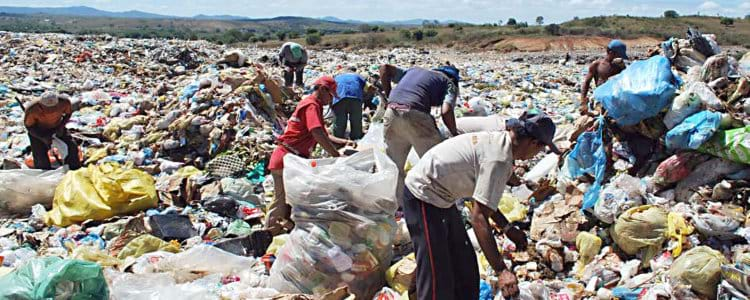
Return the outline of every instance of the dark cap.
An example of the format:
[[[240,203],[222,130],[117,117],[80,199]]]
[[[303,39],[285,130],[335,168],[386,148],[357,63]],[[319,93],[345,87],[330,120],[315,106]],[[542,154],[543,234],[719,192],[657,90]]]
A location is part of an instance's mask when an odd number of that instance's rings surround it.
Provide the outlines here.
[[[530,136],[546,145],[553,153],[561,154],[561,151],[557,148],[553,142],[556,130],[556,126],[550,117],[542,112],[534,112],[532,113],[524,113],[519,119],[523,124],[524,128],[528,134]]]

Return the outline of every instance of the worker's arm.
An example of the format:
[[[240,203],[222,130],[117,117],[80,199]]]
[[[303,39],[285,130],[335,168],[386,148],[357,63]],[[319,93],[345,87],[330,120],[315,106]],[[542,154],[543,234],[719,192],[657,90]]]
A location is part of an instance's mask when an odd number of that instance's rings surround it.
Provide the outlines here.
[[[392,89],[391,83],[394,75],[394,66],[387,64],[385,64],[379,67],[379,75],[381,83],[381,86],[386,97],[390,96],[390,93]]]
[[[508,239],[509,238],[516,246],[517,250],[521,251],[525,251],[528,245],[528,242],[525,233],[511,224],[503,214],[499,210],[493,212],[490,216],[493,221],[502,229]]]
[[[319,127],[311,129],[311,133],[313,137],[330,156],[336,157],[340,156],[336,148],[333,144],[331,140],[322,127]]]
[[[496,242],[492,234],[492,230],[489,224],[488,220],[493,213],[491,209],[478,201],[475,201],[470,212],[470,222],[482,251],[493,269],[499,274],[507,268],[503,261]]]
[[[470,222],[472,226],[483,253],[491,266],[498,276],[497,289],[504,297],[511,297],[517,295],[519,292],[517,278],[507,267],[504,263],[498,250],[489,225],[488,219],[494,212],[487,207],[476,200],[471,211]]]
[[[448,86],[448,90],[442,105],[441,113],[441,117],[444,123],[453,137],[458,136],[458,132],[456,126],[455,114],[454,110],[456,103],[458,95],[458,87],[452,83]]]
[[[589,69],[583,83],[581,93],[581,106],[582,104],[581,111],[588,111],[588,104],[589,100],[588,95],[590,88],[590,84],[594,77],[595,71],[596,73],[598,63],[594,61],[589,67]]]

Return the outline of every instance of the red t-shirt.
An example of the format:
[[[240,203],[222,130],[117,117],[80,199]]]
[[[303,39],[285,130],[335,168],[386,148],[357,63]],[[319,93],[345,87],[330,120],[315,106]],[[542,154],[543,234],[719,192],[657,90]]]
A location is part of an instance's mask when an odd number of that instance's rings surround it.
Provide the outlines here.
[[[288,153],[294,153],[285,148],[287,146],[292,148],[303,157],[309,157],[317,142],[313,137],[311,130],[317,128],[321,128],[325,131],[323,116],[323,106],[311,95],[301,101],[288,121],[285,131],[278,139],[280,145],[276,148],[271,157],[269,164],[269,170],[274,170],[283,169],[283,157]]]

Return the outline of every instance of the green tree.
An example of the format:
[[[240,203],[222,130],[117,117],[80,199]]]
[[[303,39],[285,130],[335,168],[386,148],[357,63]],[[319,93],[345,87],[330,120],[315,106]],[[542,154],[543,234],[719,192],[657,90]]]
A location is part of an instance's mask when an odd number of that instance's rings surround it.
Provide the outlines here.
[[[750,13],[749,15],[745,15],[744,19],[746,20],[750,20]]]
[[[284,41],[287,37],[287,32],[283,31],[279,31],[281,32],[277,32],[276,35],[279,41]]]
[[[307,44],[310,45],[315,45],[320,43],[322,39],[320,34],[316,32],[317,33],[307,34],[305,39]]]
[[[514,26],[517,25],[517,20],[514,18],[509,18],[506,24],[506,25],[510,26]]]
[[[727,17],[722,17],[720,21],[720,24],[724,25],[726,27],[732,26],[734,23],[734,19]]]
[[[559,25],[555,24],[551,24],[546,26],[545,25],[545,30],[548,34],[557,36],[561,35],[561,28]]]
[[[438,32],[436,30],[432,29],[425,31],[425,36],[428,37],[434,37],[438,35]]]
[[[309,34],[314,34],[319,32],[318,29],[314,28],[309,28],[306,30],[306,34],[311,35]]]
[[[423,40],[424,36],[424,32],[421,30],[417,30],[412,33],[412,37],[416,40],[419,41]]]
[[[400,34],[401,38],[406,39],[408,39],[407,40],[412,38],[412,34],[411,31],[404,29],[403,28],[400,32]]]
[[[544,24],[544,17],[542,16],[538,16],[537,18],[536,16],[536,21],[537,25],[541,25],[540,26]]]
[[[679,14],[674,10],[667,10],[666,12],[665,10],[663,14],[664,18],[678,18],[679,16]]]

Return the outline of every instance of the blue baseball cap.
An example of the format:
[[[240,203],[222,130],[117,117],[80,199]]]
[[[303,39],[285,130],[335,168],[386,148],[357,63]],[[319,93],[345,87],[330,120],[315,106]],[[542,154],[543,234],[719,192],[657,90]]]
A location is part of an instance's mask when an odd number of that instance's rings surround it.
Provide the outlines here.
[[[442,66],[433,70],[438,71],[439,71],[445,74],[454,80],[458,82],[460,79],[459,71],[456,67],[449,65],[445,65],[447,66]]]
[[[613,52],[621,58],[627,60],[628,58],[627,53],[627,49],[626,45],[620,40],[616,39],[611,41],[607,47],[607,49]]]

